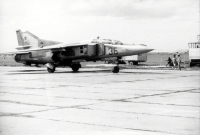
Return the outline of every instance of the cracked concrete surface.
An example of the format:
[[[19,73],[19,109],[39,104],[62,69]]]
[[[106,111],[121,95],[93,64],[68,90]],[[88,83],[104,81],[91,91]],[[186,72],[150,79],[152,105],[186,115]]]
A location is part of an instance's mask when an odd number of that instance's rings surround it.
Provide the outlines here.
[[[160,70],[124,69],[117,74],[113,74],[107,69],[96,69],[90,68],[86,69],[82,69],[77,73],[73,73],[69,68],[58,68],[56,72],[52,74],[47,73],[46,68],[24,67],[0,67],[0,135],[11,135],[15,134],[19,135],[52,134],[66,135],[89,134],[119,134],[160,135],[174,134],[179,135],[200,135],[200,71],[194,71]]]

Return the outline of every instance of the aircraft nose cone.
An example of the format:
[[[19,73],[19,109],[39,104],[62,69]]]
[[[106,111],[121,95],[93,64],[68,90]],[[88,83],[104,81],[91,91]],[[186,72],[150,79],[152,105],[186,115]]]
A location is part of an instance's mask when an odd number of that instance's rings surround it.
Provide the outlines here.
[[[151,51],[155,49],[150,48],[146,48],[146,51],[150,52]]]
[[[132,51],[136,53],[146,53],[151,51],[155,49],[153,49],[148,47],[138,46],[130,46],[132,47],[128,46],[127,47],[126,49],[130,51]]]
[[[141,48],[139,49],[138,47],[138,50],[136,49],[138,52],[147,53],[155,49],[149,48]]]

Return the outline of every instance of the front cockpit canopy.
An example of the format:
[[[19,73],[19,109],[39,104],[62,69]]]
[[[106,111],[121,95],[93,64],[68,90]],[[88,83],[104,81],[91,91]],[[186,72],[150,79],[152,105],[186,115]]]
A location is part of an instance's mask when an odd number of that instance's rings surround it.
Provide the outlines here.
[[[94,39],[93,38],[92,43],[97,43],[108,44],[119,45],[123,45],[123,43],[117,40],[105,39]]]

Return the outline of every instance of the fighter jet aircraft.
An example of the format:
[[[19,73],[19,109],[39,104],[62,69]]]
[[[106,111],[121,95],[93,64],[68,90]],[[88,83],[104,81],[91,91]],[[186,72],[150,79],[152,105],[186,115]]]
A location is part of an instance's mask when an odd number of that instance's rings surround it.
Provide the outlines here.
[[[15,55],[15,61],[21,63],[28,65],[34,64],[38,65],[39,64],[46,64],[48,73],[54,73],[56,66],[67,66],[71,67],[73,71],[78,71],[81,66],[80,62],[87,61],[94,61],[101,60],[112,57],[117,57],[117,61],[123,56],[136,55],[149,52],[149,51],[154,50],[142,45],[136,45],[124,44],[120,41],[107,39],[93,39],[84,41],[68,43],[62,43],[60,42],[41,39],[38,37],[27,31],[22,33],[20,29],[16,31],[18,42],[17,52],[12,52],[17,55]],[[119,68],[118,63],[112,70],[113,73],[119,73]]]

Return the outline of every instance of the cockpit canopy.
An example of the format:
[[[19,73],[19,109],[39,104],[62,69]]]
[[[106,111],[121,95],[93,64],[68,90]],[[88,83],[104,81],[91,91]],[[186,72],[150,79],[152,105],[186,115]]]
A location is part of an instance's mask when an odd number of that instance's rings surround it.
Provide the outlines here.
[[[105,39],[94,39],[93,38],[92,43],[96,43],[109,44],[119,45],[123,45],[123,43],[117,40]]]

